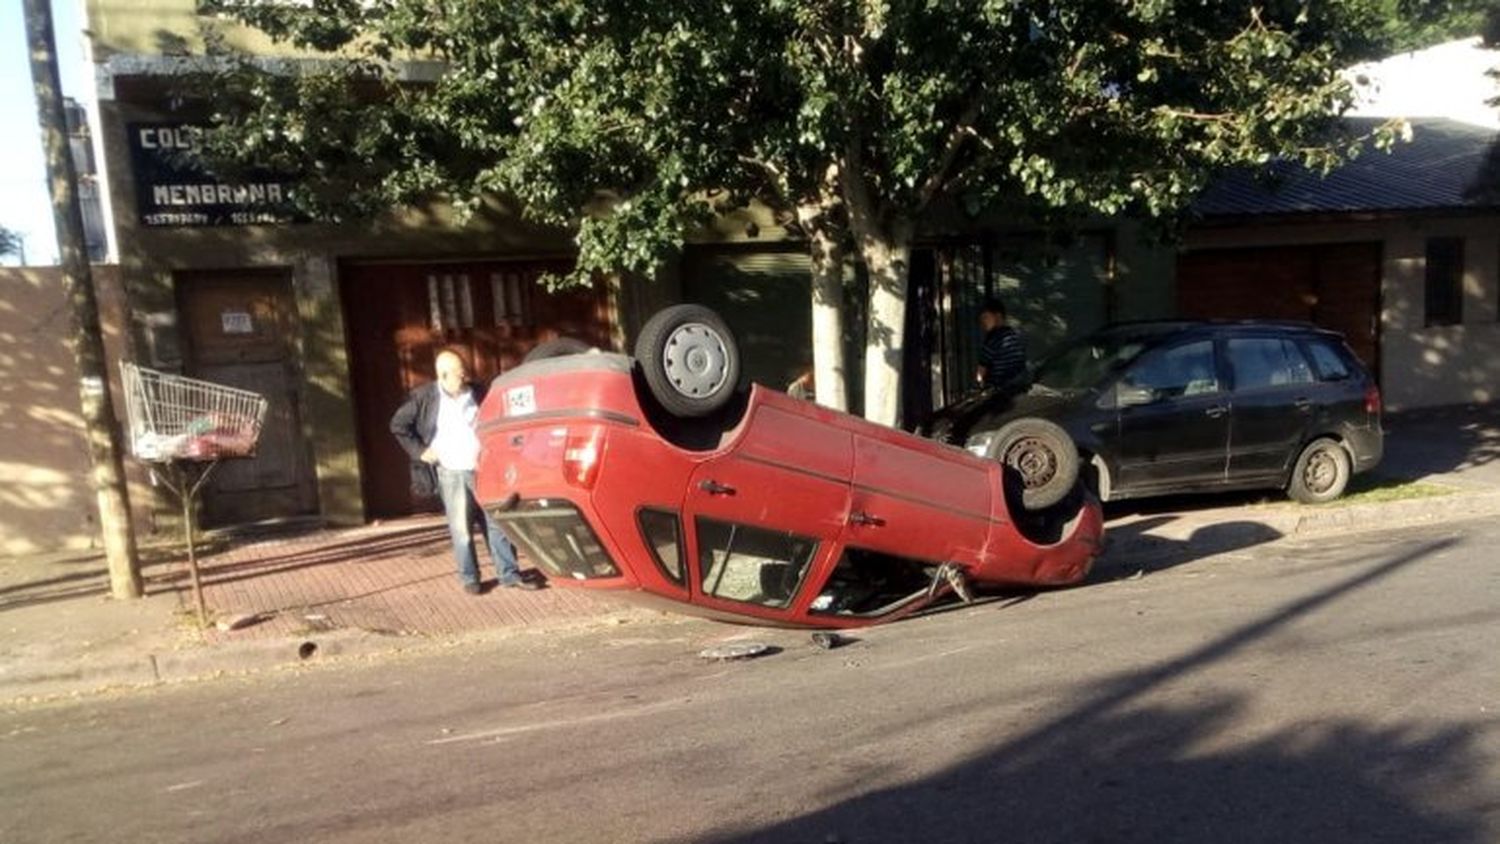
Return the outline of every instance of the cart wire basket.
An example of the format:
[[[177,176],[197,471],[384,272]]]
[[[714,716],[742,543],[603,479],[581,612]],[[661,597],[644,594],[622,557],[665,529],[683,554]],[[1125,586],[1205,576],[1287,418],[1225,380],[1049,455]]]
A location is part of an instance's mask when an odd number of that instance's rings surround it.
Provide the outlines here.
[[[123,361],[121,370],[131,454],[150,465],[152,480],[166,485],[181,502],[189,569],[200,626],[207,626],[207,612],[195,550],[195,499],[220,459],[253,457],[267,411],[268,399],[254,392],[137,366]]]
[[[213,461],[223,457],[253,457],[267,408],[267,400],[257,393],[145,368],[124,361],[121,366],[129,429],[130,450],[135,457],[148,463],[173,460]]]

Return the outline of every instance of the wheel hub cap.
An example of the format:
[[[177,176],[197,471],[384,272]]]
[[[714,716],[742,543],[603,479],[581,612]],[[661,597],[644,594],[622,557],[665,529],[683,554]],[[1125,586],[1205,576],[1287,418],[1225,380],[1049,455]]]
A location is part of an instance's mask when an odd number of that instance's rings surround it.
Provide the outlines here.
[[[1016,470],[1021,476],[1027,488],[1035,488],[1043,486],[1050,481],[1056,473],[1057,469],[1052,453],[1041,441],[1035,438],[1026,438],[1018,441],[1009,449],[1002,462]]]
[[[728,373],[726,344],[722,336],[711,327],[696,323],[690,323],[680,327],[669,336],[663,352],[664,371],[676,391],[685,396],[696,398],[712,395],[724,385]]]

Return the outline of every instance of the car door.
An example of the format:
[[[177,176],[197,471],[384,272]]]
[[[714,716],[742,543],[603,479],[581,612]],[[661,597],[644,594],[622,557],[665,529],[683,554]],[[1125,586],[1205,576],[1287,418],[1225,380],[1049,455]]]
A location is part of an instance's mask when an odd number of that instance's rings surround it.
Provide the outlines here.
[[[816,566],[834,553],[848,518],[852,434],[815,417],[767,405],[754,406],[745,434],[728,450],[706,459],[694,469],[684,500],[684,529],[689,537],[690,602],[715,611],[758,617],[771,621],[790,621]]]
[[[1231,409],[1213,339],[1199,339],[1160,347],[1146,354],[1124,372],[1115,387],[1119,421],[1115,440],[1117,475],[1113,485],[1122,492],[1164,492],[1176,487],[1198,487],[1225,482]]]
[[[855,435],[849,524],[843,540],[852,548],[935,562],[980,563],[989,534],[993,492],[989,465],[960,452],[949,453],[924,441],[874,431]]]
[[[1225,344],[1233,391],[1229,471],[1231,480],[1237,483],[1273,480],[1285,473],[1308,434],[1317,410],[1319,384],[1301,348],[1292,339],[1276,336],[1229,337]]]

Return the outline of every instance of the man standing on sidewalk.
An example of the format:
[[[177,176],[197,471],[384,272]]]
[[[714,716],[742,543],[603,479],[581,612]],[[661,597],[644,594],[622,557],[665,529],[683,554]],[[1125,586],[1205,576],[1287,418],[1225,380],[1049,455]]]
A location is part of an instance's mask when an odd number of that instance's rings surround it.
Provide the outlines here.
[[[1007,324],[1006,309],[1000,300],[991,297],[985,301],[981,309],[980,323],[983,333],[976,376],[977,383],[982,387],[993,388],[1003,388],[1026,370],[1025,343],[1017,329]]]
[[[480,509],[474,494],[474,474],[480,447],[474,425],[485,390],[470,383],[464,358],[454,350],[444,349],[436,356],[436,382],[414,389],[392,418],[389,428],[413,461],[413,492],[430,496],[434,484],[445,511],[460,579],[465,591],[473,595],[481,592],[479,569],[472,528],[481,527],[501,586],[534,590],[540,586],[521,577],[513,548],[501,529]]]

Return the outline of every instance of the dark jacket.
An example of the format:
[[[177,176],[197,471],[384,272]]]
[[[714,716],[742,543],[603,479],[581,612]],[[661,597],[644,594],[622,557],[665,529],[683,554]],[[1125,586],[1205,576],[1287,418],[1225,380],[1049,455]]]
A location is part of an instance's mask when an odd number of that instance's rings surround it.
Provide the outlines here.
[[[411,458],[411,491],[417,497],[431,497],[437,494],[436,474],[432,465],[422,461],[421,456],[435,438],[440,401],[440,387],[436,381],[414,389],[391,418],[390,429],[400,445]],[[476,404],[482,405],[487,389],[481,385],[469,385]]]

